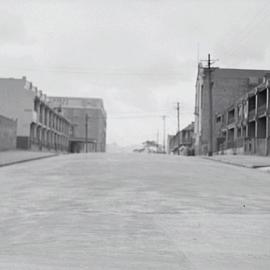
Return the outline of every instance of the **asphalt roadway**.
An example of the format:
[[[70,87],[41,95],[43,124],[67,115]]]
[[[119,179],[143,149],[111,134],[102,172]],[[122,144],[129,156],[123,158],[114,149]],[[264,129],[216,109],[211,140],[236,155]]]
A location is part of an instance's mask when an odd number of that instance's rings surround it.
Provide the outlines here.
[[[96,270],[177,270],[181,269],[216,270],[255,270],[270,270],[270,174],[253,169],[237,167],[194,157],[182,157],[159,155],[131,154],[73,154],[0,168],[0,269],[11,270],[91,269]]]

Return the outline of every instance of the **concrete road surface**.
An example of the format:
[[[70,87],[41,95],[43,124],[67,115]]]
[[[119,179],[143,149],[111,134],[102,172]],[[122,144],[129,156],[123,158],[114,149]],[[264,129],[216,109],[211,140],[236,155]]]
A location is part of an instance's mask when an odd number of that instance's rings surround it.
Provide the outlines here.
[[[198,158],[189,158],[159,155],[129,154],[73,154],[1,168],[0,175],[0,269],[9,270],[89,269],[98,270],[151,270],[174,270],[184,269],[213,270],[270,269],[270,174],[252,169],[236,167]]]

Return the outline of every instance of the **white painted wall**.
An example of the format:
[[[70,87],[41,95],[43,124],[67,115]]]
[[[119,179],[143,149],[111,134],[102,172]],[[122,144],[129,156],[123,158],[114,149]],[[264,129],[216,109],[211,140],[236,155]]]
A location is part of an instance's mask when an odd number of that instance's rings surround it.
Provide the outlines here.
[[[30,123],[32,122],[34,110],[34,100],[35,94],[32,90],[26,89],[26,79],[12,79],[14,78],[9,79],[3,78],[5,79],[0,79],[0,114],[13,119],[17,119],[17,136],[30,136]]]

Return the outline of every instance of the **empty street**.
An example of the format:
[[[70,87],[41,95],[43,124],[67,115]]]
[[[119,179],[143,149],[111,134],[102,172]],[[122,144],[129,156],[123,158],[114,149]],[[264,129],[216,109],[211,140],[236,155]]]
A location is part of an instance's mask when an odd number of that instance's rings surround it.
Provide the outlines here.
[[[270,269],[270,174],[253,169],[243,168],[195,157],[184,157],[160,155],[132,154],[75,154],[59,156],[0,168],[0,269],[13,270],[83,269],[138,270],[151,269],[155,270],[204,269],[213,270],[238,269]]]

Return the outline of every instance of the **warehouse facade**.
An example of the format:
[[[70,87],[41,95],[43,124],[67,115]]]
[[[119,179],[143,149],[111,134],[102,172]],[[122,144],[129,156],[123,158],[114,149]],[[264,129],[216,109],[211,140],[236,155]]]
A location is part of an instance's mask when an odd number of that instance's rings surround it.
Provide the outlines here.
[[[49,102],[50,106],[62,113],[63,116],[69,120],[71,124],[70,143],[70,152],[76,153],[85,152],[106,152],[106,129],[107,123],[106,121],[107,117],[105,109],[104,110],[103,100],[98,98],[91,98],[69,97],[49,97]]]

